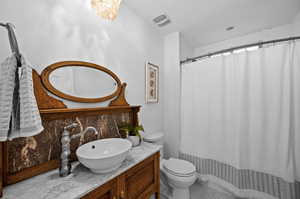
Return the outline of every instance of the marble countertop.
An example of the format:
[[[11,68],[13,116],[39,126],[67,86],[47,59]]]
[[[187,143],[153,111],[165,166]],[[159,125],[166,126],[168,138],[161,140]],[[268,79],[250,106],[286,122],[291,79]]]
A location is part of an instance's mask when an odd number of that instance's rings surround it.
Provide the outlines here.
[[[160,150],[160,146],[155,145],[148,143],[142,143],[141,146],[135,147],[131,150],[129,155],[123,163],[122,166],[115,171],[107,174],[95,174],[78,162],[72,163],[72,174],[66,177],[59,177],[59,173],[58,169],[54,170],[48,172],[12,185],[5,187],[3,194],[3,199],[72,199],[76,199],[81,197],[85,195],[89,192],[95,189],[121,174],[153,154]]]

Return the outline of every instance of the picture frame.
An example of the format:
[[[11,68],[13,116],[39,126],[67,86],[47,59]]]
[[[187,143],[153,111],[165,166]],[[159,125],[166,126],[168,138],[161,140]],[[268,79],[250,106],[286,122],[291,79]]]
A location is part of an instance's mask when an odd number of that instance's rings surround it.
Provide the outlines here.
[[[145,81],[146,79],[146,90],[145,88],[146,94],[146,103],[158,103],[159,91],[159,67],[149,62],[146,62],[145,74],[146,76]]]

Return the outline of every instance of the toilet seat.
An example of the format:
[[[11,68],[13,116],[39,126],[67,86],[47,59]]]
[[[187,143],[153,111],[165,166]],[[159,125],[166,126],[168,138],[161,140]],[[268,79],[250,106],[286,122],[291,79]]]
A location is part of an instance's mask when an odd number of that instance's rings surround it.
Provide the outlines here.
[[[189,177],[195,175],[196,170],[195,166],[191,163],[187,161],[173,158],[169,158],[171,159],[165,161],[163,165],[164,169],[170,174],[175,175],[173,176],[184,177]]]

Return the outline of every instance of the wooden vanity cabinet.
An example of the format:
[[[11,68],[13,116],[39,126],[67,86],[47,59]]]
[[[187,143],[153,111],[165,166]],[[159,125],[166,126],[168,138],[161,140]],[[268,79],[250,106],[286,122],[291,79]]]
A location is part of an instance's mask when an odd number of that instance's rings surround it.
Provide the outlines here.
[[[117,199],[117,179],[114,179],[96,189],[93,191],[89,193],[82,198],[87,199]]]
[[[148,199],[151,195],[155,194],[155,198],[158,199],[160,198],[160,181],[159,174],[160,176],[159,157],[159,152],[156,153],[138,164],[117,177],[84,196],[82,199]]]

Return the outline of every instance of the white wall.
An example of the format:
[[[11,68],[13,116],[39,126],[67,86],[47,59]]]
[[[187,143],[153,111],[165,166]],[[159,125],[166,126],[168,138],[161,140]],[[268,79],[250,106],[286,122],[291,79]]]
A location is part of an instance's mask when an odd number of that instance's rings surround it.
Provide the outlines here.
[[[178,156],[180,141],[180,123],[181,116],[180,111],[181,77],[181,71],[180,60],[183,60],[192,55],[194,49],[189,44],[183,36],[183,35],[178,32],[174,32],[165,36],[164,45],[164,103],[164,120],[165,142],[165,152],[166,158]]]
[[[292,23],[292,32],[294,36],[300,36],[300,11],[298,14],[294,19]]]
[[[256,42],[284,38],[284,37],[288,37],[300,35],[300,12],[296,18],[289,24],[284,25],[267,29],[238,37],[231,39],[215,43],[210,45],[204,46],[200,46],[196,48],[195,48],[193,57],[194,56],[198,56],[204,54],[209,53],[220,50],[233,47]]]
[[[180,60],[185,60],[193,55],[195,49],[190,45],[182,34],[180,34]]]
[[[163,130],[163,118],[162,113],[163,109],[162,102],[163,85],[161,80],[160,87],[160,102],[157,104],[145,104],[145,85],[144,81],[145,77],[145,62],[148,61],[160,66],[160,77],[162,80],[163,70],[163,39],[160,34],[123,4],[122,4],[118,18],[114,21],[108,21],[96,16],[94,12],[90,7],[89,0],[50,0],[52,1],[30,0],[23,1],[17,0],[1,0],[0,7],[0,20],[3,22],[11,22],[15,24],[20,47],[22,52],[32,64],[39,73],[48,65],[58,61],[71,60],[80,60],[93,62],[108,68],[117,74],[122,82],[127,82],[127,98],[129,103],[133,105],[143,105],[140,116],[141,122],[145,127],[147,131]],[[6,29],[0,28],[0,60],[4,60],[10,53]]]
[[[165,153],[166,157],[177,157],[178,155],[180,132],[180,75],[180,36],[179,32],[175,32],[165,36],[164,47],[164,53],[165,57],[164,64],[164,119],[165,143]]]

